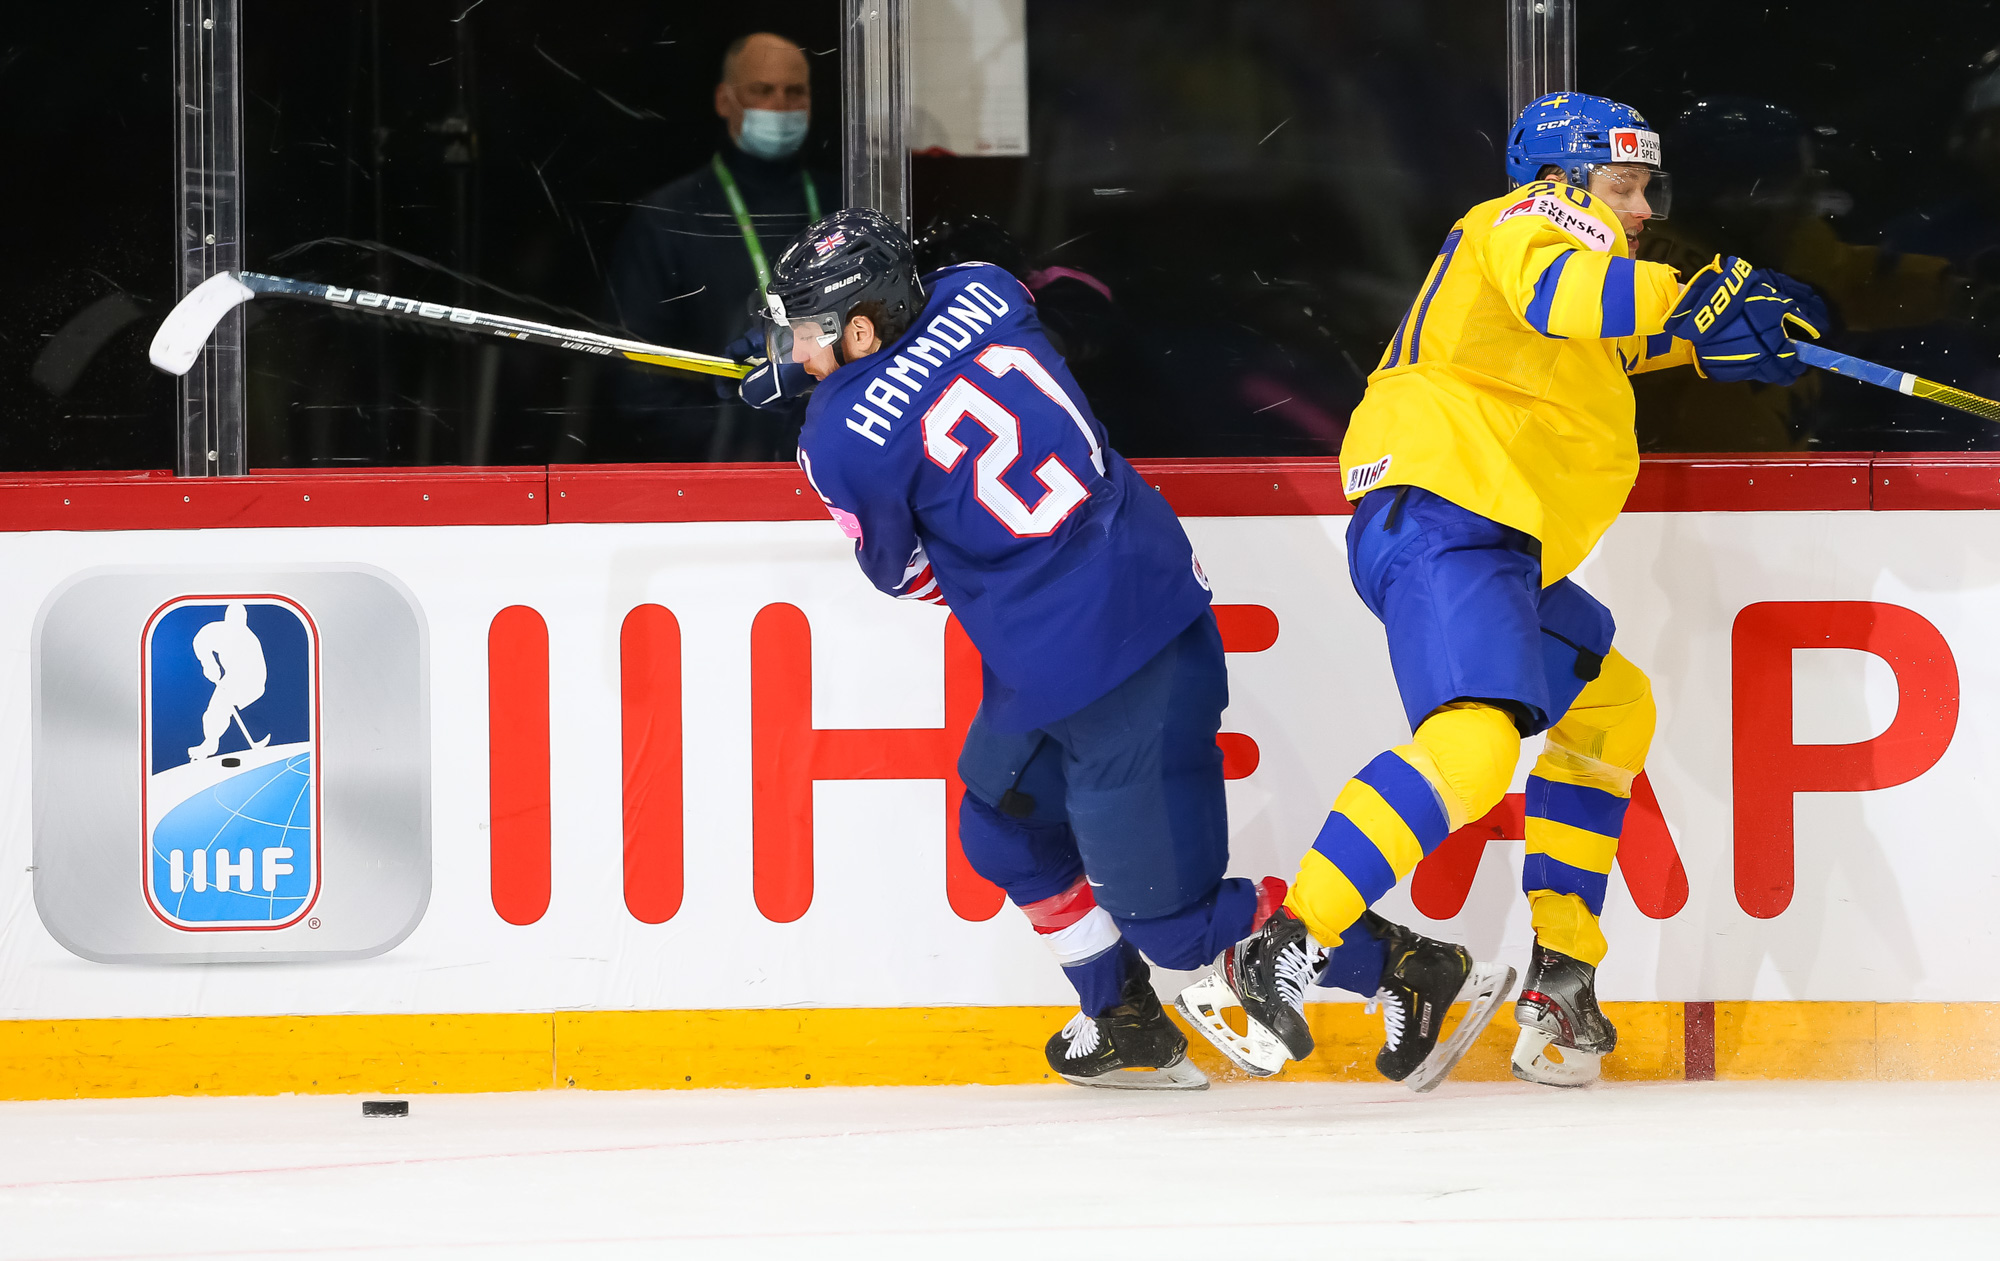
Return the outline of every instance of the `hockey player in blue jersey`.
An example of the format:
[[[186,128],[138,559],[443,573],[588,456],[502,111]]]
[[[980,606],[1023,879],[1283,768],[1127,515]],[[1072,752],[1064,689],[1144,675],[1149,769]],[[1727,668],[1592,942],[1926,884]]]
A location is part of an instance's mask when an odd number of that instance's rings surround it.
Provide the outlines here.
[[[971,262],[916,278],[909,239],[877,212],[854,208],[815,223],[778,260],[768,295],[773,321],[790,327],[794,360],[816,379],[797,458],[876,587],[895,597],[949,605],[984,658],[984,696],[961,753],[961,841],[971,866],[1006,892],[1050,947],[1079,995],[1080,1012],[1046,1046],[1050,1067],[1072,1083],[1123,1088],[1188,1089],[1207,1085],[1153,990],[1146,959],[1177,971],[1201,968],[1252,936],[1285,898],[1284,881],[1223,878],[1229,855],[1221,757],[1215,741],[1228,695],[1223,653],[1206,580],[1172,509],[1115,451],[1037,320],[1030,294],[1002,268]],[[1302,953],[1257,971],[1270,982],[1241,1003],[1282,1045],[1220,1044],[1241,1067],[1263,1076],[1312,1049],[1301,1003],[1311,969]]]

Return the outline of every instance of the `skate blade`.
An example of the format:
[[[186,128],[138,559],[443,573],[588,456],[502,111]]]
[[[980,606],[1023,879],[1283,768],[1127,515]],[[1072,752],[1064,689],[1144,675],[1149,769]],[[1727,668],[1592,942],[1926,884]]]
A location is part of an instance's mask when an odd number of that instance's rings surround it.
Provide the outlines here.
[[[1563,1047],[1552,1047],[1553,1037],[1544,1030],[1523,1026],[1510,1062],[1513,1075],[1520,1080],[1560,1088],[1576,1088],[1586,1086],[1597,1080],[1601,1073],[1602,1054]],[[1560,1058],[1551,1058],[1549,1053],[1552,1048]]]
[[[1100,1089],[1144,1091],[1195,1091],[1208,1089],[1210,1082],[1201,1069],[1184,1057],[1161,1069],[1120,1069],[1092,1077],[1083,1077],[1060,1074],[1064,1080],[1079,1086]]]
[[[1405,1085],[1415,1093],[1428,1093],[1440,1085],[1485,1029],[1503,1002],[1511,995],[1517,976],[1515,968],[1476,962],[1454,1001],[1468,1003],[1467,1011],[1446,1039],[1441,1040],[1428,1057],[1405,1080]]]
[[[1212,974],[1181,991],[1176,1000],[1176,1005],[1188,1022],[1205,1037],[1239,1069],[1254,1076],[1267,1077],[1278,1073],[1290,1057],[1282,1041],[1261,1023],[1246,1016],[1247,1034],[1239,1034],[1228,1025],[1221,1013],[1229,1007],[1242,1007],[1235,994],[1220,976]]]

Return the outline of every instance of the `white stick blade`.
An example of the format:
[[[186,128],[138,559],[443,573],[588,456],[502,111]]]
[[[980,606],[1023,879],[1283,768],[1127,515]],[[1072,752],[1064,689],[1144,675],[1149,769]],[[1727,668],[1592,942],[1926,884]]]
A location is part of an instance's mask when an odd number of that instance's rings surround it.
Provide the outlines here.
[[[156,368],[176,376],[184,376],[199,356],[222,318],[238,305],[255,297],[255,292],[241,283],[233,273],[225,271],[212,276],[187,294],[170,313],[157,332],[149,348],[149,359]]]

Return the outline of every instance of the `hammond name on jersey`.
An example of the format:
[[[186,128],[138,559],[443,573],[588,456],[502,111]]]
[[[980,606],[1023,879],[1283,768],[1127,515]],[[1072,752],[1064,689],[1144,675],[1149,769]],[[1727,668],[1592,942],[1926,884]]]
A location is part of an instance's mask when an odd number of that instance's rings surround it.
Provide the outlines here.
[[[870,580],[889,595],[949,604],[987,663],[987,704],[997,723],[1023,731],[1097,699],[1148,660],[1206,610],[1210,597],[1187,538],[1166,502],[1114,450],[1067,369],[1042,332],[1026,289],[998,267],[970,262],[925,277],[925,302],[907,330],[867,358],[838,367],[814,391],[800,439],[799,461],[836,520],[857,544],[857,559]]]

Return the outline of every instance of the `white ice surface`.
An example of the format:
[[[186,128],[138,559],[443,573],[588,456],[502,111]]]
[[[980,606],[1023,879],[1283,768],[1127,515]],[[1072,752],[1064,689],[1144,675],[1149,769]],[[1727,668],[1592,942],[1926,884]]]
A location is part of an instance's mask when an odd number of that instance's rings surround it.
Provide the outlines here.
[[[1171,1097],[1046,1086],[415,1096],[408,1120],[363,1119],[350,1096],[0,1103],[0,1257],[949,1257],[1215,1257],[1423,1258],[1964,1257],[2000,1255],[2000,1084],[1608,1084],[1569,1094],[1521,1085],[1451,1084],[1424,1098],[1391,1086],[1257,1083]]]

